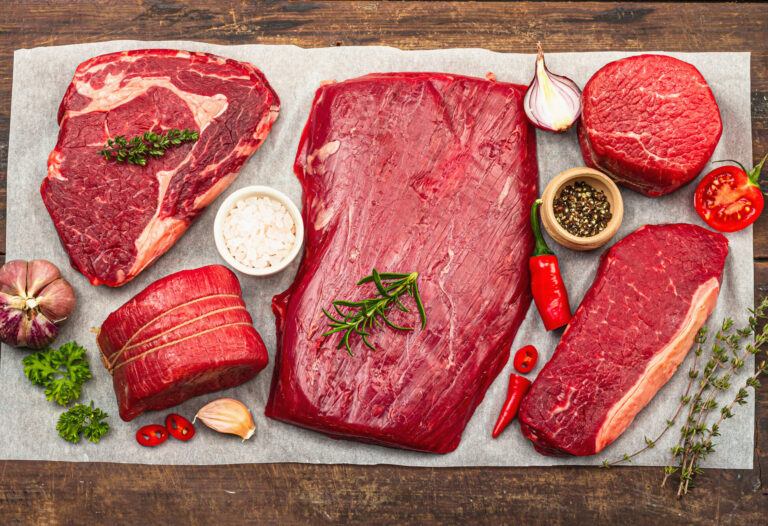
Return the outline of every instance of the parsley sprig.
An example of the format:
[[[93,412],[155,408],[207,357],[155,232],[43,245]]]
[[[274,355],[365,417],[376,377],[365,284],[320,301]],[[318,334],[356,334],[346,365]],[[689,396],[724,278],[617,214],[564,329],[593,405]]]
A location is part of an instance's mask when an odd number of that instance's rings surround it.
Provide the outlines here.
[[[98,442],[109,431],[110,427],[108,423],[104,421],[108,416],[105,412],[98,408],[94,408],[94,402],[91,400],[90,405],[76,404],[68,410],[60,415],[56,428],[58,430],[61,437],[73,443],[77,443],[81,440],[81,436],[85,436],[89,442]]]
[[[73,341],[65,344],[57,349],[49,349],[26,356],[22,361],[25,376],[33,383],[44,387],[46,398],[65,406],[79,398],[81,393],[83,383],[91,377],[90,367],[84,356],[87,350]]]
[[[156,158],[162,157],[166,150],[186,142],[196,141],[199,136],[198,132],[191,131],[187,127],[183,130],[173,128],[162,134],[147,131],[142,135],[137,135],[128,141],[125,135],[118,135],[113,139],[109,139],[99,153],[108,160],[114,160],[120,163],[126,162],[142,166],[146,165],[147,157]]]
[[[348,353],[353,356],[349,342],[350,336],[357,334],[361,337],[364,344],[373,351],[375,347],[366,339],[374,325],[383,326],[382,322],[394,329],[405,331],[413,330],[413,328],[396,325],[388,319],[387,315],[393,307],[404,312],[411,312],[402,304],[401,297],[406,294],[414,298],[420,317],[422,330],[426,324],[426,315],[419,295],[417,282],[418,272],[406,273],[380,273],[374,268],[371,275],[365,277],[358,281],[357,285],[373,282],[378,292],[374,297],[357,301],[336,300],[331,303],[337,315],[331,315],[324,307],[322,311],[329,319],[328,325],[332,328],[321,336],[327,336],[343,332],[343,336],[336,348],[346,347]]]

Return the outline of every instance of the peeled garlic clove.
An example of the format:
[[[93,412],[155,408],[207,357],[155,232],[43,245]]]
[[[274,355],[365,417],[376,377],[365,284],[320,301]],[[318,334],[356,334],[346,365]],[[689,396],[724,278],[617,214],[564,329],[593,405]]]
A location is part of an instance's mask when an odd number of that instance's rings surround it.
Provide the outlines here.
[[[22,260],[13,260],[8,262],[0,268],[0,292],[11,295],[20,296],[26,296],[27,262]]]
[[[255,424],[249,411],[245,405],[235,399],[229,398],[219,398],[207,404],[200,409],[195,416],[193,423],[199,418],[205,425],[218,432],[238,435],[244,440],[249,438],[255,433]]]
[[[26,282],[26,292],[27,296],[36,296],[40,290],[48,284],[62,277],[59,270],[54,264],[44,260],[33,260],[28,263]]]
[[[68,282],[63,279],[57,279],[44,287],[36,299],[40,312],[55,323],[59,323],[67,319],[71,314],[74,309],[75,303],[75,296],[73,288]]]

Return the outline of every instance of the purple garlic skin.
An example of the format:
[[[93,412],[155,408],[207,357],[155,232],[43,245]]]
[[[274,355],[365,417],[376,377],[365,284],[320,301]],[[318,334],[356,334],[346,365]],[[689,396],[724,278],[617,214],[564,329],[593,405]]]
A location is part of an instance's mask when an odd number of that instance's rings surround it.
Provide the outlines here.
[[[75,293],[70,284],[62,278],[59,269],[50,262],[43,260],[35,260],[28,262],[21,260],[13,260],[0,267],[0,341],[12,346],[39,349],[46,347],[57,337],[59,330],[58,326],[70,316],[75,306]]]

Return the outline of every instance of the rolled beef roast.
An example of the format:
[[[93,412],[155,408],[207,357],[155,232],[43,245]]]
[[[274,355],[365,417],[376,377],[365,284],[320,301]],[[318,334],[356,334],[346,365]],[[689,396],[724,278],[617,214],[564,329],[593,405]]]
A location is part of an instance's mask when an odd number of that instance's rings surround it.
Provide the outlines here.
[[[178,404],[190,398],[218,390],[236,386],[252,378],[267,365],[268,357],[266,349],[242,300],[239,282],[233,272],[221,265],[213,265],[191,270],[184,270],[157,280],[107,317],[100,329],[97,340],[104,365],[112,375],[121,418],[129,421],[148,410],[161,410]]]

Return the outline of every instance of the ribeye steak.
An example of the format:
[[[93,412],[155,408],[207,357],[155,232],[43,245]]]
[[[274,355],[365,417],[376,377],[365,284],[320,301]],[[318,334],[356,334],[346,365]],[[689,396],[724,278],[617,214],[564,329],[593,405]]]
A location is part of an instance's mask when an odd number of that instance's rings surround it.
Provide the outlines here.
[[[192,397],[238,385],[252,378],[267,365],[268,357],[265,347],[242,300],[239,282],[233,272],[221,265],[212,265],[196,269],[177,272],[156,281],[108,316],[102,325],[97,339],[103,362],[112,375],[121,418],[127,422],[147,410],[161,410],[178,404]]]
[[[250,64],[203,53],[172,50],[136,50],[99,56],[80,64],[59,108],[60,133],[56,147],[49,156],[47,176],[41,187],[41,194],[73,266],[87,276],[93,284],[121,285],[129,281],[169,249],[184,232],[195,217],[233,181],[241,167],[265,139],[279,112],[279,100],[262,73]],[[162,132],[171,128],[188,129],[200,132],[199,140],[167,150],[162,158],[149,160],[146,166],[108,161],[98,153],[108,138],[124,134],[127,139],[148,131]]]
[[[712,92],[700,72],[692,65],[672,57],[660,55],[638,55],[609,63],[595,73],[585,86],[583,93],[583,110],[577,131],[584,160],[590,166],[608,174],[618,183],[649,196],[658,196],[670,193],[695,178],[705,166],[712,155],[721,135],[722,123],[718,107]]]
[[[295,168],[303,188],[303,215],[306,227],[306,251],[293,286],[273,300],[278,336],[278,353],[266,415],[341,438],[443,454],[456,448],[466,425],[490,384],[507,362],[511,342],[531,302],[527,261],[534,243],[529,223],[530,206],[537,195],[537,168],[534,131],[526,120],[521,104],[524,88],[511,84],[442,73],[377,73],[319,88],[300,143]],[[373,292],[372,285],[355,285],[375,268],[381,272],[419,272],[418,287],[427,312],[427,329],[408,332],[378,327],[369,338],[376,350],[367,349],[358,338],[351,338],[353,357],[337,347],[339,336],[321,337],[329,326],[321,309],[337,299],[358,299]],[[418,315],[394,311],[393,318],[402,325],[418,325]]]
[[[698,331],[714,308],[718,297],[721,276],[728,251],[728,243],[724,236],[691,224],[668,224],[642,227],[614,245],[604,254],[594,282],[582,301],[549,362],[544,366],[521,405],[519,417],[524,435],[532,440],[537,451],[549,455],[591,455],[600,451],[618,437],[630,424],[636,415],[671,377],[688,352]]]

